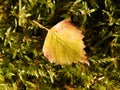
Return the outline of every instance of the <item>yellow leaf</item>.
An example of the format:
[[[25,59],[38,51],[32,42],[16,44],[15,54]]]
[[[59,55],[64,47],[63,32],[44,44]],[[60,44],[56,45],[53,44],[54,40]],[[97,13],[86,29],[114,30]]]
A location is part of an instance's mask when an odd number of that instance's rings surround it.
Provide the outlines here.
[[[69,64],[76,63],[80,62],[85,63],[89,65],[89,63],[86,56],[84,55],[86,54],[84,50],[85,46],[83,42],[83,37],[82,33],[78,28],[73,25],[67,20],[64,20],[60,22],[53,27],[49,30],[44,43],[43,47],[43,51],[44,55],[51,63],[64,64]]]

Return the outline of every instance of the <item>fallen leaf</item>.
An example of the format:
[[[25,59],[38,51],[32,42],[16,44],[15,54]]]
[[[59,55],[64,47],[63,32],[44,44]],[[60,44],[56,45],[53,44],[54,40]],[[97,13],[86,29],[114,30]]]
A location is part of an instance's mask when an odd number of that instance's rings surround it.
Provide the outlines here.
[[[46,58],[52,63],[63,64],[69,64],[76,63],[80,62],[85,63],[89,65],[89,63],[86,56],[84,55],[86,54],[85,49],[84,51],[85,46],[83,42],[83,37],[85,36],[83,36],[81,31],[67,20],[64,20],[60,22],[53,27],[49,30],[45,40],[44,42],[43,49],[43,53]]]

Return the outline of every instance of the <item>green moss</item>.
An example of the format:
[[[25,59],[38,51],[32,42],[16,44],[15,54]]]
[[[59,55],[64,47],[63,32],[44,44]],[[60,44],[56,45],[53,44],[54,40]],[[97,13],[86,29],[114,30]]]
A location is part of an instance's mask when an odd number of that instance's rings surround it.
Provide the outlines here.
[[[120,68],[119,70],[120,64],[120,13],[120,9],[119,0],[60,0],[15,0],[17,1],[11,0],[1,0],[0,3],[0,90],[12,90],[10,89],[19,90],[23,90],[27,89],[32,90],[40,90],[38,89],[47,90],[64,90],[66,85],[73,88],[80,89],[85,89],[98,90],[101,88],[107,90],[116,90],[120,89]],[[83,28],[83,32],[85,36],[84,40],[86,47],[87,56],[90,63],[90,67],[79,63],[70,65],[60,65],[52,64],[46,60],[42,53],[42,48],[45,37],[47,32],[36,25],[31,20],[35,20],[40,23],[46,27],[50,28],[60,21],[68,17],[76,26]]]

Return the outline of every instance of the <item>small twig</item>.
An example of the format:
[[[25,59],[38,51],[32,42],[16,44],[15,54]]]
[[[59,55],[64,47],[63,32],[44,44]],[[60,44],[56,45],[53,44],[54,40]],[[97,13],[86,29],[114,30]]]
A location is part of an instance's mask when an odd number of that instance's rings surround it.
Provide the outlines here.
[[[39,27],[48,31],[49,31],[49,29],[37,22],[38,21],[32,20],[32,22],[39,26]]]

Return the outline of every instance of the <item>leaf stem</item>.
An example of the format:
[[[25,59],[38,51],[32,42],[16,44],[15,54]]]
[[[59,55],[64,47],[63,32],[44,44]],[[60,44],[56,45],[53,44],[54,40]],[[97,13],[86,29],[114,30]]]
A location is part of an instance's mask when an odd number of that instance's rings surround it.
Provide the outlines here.
[[[34,20],[31,21],[41,28],[47,30],[45,31],[49,31],[49,29],[44,26],[36,21]]]

